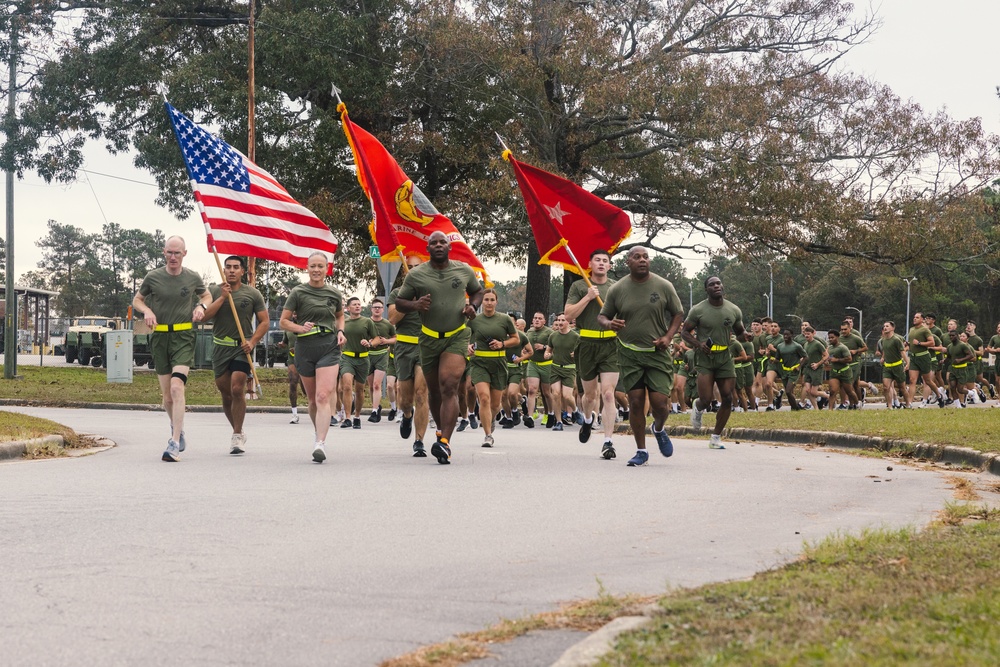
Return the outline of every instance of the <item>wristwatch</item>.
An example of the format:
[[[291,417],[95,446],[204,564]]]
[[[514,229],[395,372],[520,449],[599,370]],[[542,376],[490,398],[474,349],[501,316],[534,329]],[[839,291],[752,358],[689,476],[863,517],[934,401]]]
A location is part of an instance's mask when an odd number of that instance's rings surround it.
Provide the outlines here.
[[[204,303],[199,302],[197,305],[201,307],[204,310],[202,311],[207,311],[207,307],[204,304]]]

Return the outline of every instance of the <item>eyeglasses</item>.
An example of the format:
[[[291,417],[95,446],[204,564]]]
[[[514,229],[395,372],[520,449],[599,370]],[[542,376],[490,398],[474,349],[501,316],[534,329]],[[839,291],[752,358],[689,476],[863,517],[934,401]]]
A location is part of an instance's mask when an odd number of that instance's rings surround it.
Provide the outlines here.
[[[182,256],[184,253],[184,251],[164,251],[164,255],[169,256]]]

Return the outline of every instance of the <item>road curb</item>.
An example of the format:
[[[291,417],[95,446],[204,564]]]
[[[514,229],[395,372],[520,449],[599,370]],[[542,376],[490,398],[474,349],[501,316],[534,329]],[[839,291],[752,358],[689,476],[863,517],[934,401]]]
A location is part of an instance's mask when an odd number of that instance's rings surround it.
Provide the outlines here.
[[[123,410],[146,411],[162,411],[162,404],[126,404],[73,401],[55,402],[27,401],[15,399],[0,399],[0,406],[11,407],[36,407]],[[247,413],[283,413],[290,414],[289,406],[254,406],[250,400],[247,406]],[[224,410],[221,405],[186,405],[186,412],[199,413],[220,413]],[[370,409],[363,409],[361,414],[370,414]]]
[[[0,460],[16,459],[21,458],[25,455],[29,447],[35,446],[54,445],[60,447],[64,446],[65,442],[63,437],[59,435],[48,435],[23,441],[17,441],[0,443]]]
[[[624,616],[613,620],[566,650],[558,660],[551,667],[586,667],[594,664],[602,657],[612,650],[614,643],[618,636],[626,632],[640,628],[651,623],[653,618],[647,616]]]
[[[912,458],[971,467],[1000,476],[1000,453],[985,453],[971,448],[918,442],[903,439],[819,431],[740,428],[728,428],[723,431],[724,437],[735,442],[743,441],[766,442],[847,449],[873,449],[889,453],[895,453]],[[702,437],[710,435],[713,431],[707,428],[697,429],[689,426],[673,425],[667,423],[666,428],[668,434],[684,437]],[[631,429],[626,425],[617,425],[616,433],[631,433]],[[651,426],[647,426],[646,433],[652,435]]]

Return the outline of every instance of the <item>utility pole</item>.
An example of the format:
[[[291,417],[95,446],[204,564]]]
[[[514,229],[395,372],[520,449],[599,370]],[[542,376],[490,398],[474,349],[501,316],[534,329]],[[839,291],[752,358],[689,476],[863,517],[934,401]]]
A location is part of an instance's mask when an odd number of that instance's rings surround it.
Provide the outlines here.
[[[15,378],[17,373],[17,303],[14,287],[14,182],[13,158],[16,130],[16,72],[18,48],[18,19],[11,16],[11,27],[9,61],[8,104],[6,124],[7,159],[11,162],[6,165],[6,259],[4,361],[4,378],[10,380]]]

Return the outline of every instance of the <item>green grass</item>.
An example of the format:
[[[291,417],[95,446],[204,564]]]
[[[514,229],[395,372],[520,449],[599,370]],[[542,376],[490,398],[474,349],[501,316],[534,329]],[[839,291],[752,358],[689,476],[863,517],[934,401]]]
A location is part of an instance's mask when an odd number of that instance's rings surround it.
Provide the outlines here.
[[[47,435],[63,435],[67,440],[75,438],[76,434],[73,430],[65,426],[49,420],[33,417],[19,413],[0,410],[0,442],[19,441],[36,438]]]
[[[741,428],[826,431],[903,439],[926,443],[969,447],[984,452],[1000,451],[1000,431],[994,427],[1000,415],[991,408],[973,409],[930,408],[910,410],[811,411],[732,414],[727,428]],[[709,428],[715,425],[715,414],[705,413],[702,426]],[[686,416],[671,416],[667,424],[688,424]]]
[[[1000,524],[995,513],[976,510],[969,513],[987,520],[956,526],[936,526],[922,532],[908,530],[867,532],[859,537],[836,537],[807,548],[798,563],[760,574],[748,581],[714,585],[671,593],[660,600],[661,611],[650,628],[621,635],[613,652],[601,661],[602,666],[687,665],[984,665],[1000,663],[1000,636],[994,630],[1000,622],[1000,580],[994,575],[1000,565]]]
[[[131,384],[109,384],[102,369],[65,367],[42,367],[21,365],[18,369],[21,379],[0,381],[0,398],[17,399],[28,403],[37,402],[55,406],[75,402],[99,402],[129,404],[160,404],[161,398],[157,376],[152,372],[135,372]],[[258,369],[262,385],[263,399],[252,401],[252,405],[284,406],[288,404],[287,372],[283,367]],[[196,370],[191,372],[187,386],[187,404],[192,405],[222,405],[211,370]],[[305,405],[305,396],[301,395],[300,401]]]

